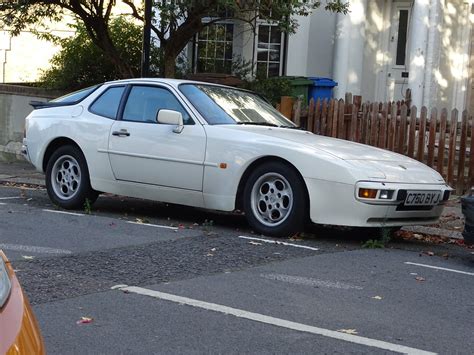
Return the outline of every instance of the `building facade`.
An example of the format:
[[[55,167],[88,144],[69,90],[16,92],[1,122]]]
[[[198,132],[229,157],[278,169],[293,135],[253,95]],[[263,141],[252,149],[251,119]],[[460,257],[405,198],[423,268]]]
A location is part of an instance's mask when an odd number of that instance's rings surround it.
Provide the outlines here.
[[[405,100],[406,89],[411,89],[411,100],[414,105],[432,107],[466,109],[471,105],[471,93],[473,84],[471,68],[472,49],[473,0],[350,0],[350,11],[347,15],[330,13],[320,9],[310,16],[297,18],[299,26],[295,34],[283,35],[275,24],[256,20],[253,31],[250,25],[230,21],[213,25],[197,36],[187,51],[193,72],[205,72],[216,71],[231,72],[232,58],[240,58],[252,64],[252,74],[262,73],[268,76],[286,75],[291,76],[328,77],[338,82],[334,97],[344,97],[346,92],[363,96],[364,100],[377,101]]]

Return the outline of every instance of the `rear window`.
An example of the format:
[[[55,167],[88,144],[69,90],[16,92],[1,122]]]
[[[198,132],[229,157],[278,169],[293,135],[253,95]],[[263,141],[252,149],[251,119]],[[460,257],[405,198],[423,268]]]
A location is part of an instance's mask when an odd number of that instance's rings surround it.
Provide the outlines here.
[[[93,92],[99,87],[102,85],[96,85],[65,95],[50,101],[51,102],[57,103],[72,104],[77,103],[81,101],[91,94]]]

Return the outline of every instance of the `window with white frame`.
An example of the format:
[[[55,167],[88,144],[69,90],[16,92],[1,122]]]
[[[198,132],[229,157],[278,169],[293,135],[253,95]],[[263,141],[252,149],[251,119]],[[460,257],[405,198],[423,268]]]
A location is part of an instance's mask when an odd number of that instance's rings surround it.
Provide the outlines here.
[[[258,25],[257,46],[257,76],[269,77],[280,76],[282,72],[283,42],[283,35],[277,24],[265,22]]]
[[[195,72],[206,73],[226,73],[230,74],[232,69],[233,47],[234,25],[231,23],[216,23],[207,26],[197,35],[196,52]]]

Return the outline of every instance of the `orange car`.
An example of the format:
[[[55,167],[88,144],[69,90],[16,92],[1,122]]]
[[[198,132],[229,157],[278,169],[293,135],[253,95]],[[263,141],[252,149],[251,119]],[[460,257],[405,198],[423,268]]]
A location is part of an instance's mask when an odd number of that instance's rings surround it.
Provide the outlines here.
[[[45,354],[45,350],[43,340],[35,317],[30,306],[29,302],[23,292],[17,278],[11,265],[1,250],[0,253],[0,354],[5,354],[9,355],[18,354]]]

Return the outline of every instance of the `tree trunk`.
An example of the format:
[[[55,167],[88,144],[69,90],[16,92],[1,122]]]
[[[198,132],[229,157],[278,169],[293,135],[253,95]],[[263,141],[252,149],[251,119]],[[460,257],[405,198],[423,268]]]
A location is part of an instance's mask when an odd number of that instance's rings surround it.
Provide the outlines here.
[[[169,53],[167,52],[165,47],[165,53],[163,63],[164,66],[162,74],[164,78],[175,78],[176,74],[176,61],[177,57],[178,56],[173,53]]]

